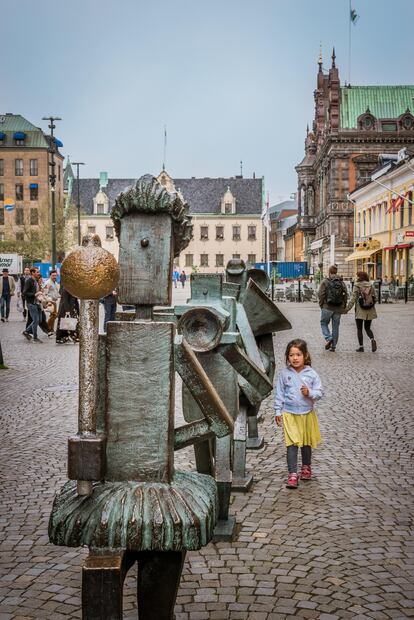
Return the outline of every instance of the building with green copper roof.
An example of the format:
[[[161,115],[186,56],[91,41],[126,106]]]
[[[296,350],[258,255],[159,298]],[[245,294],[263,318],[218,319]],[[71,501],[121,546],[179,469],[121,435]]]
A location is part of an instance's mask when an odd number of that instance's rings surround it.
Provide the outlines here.
[[[368,110],[376,119],[397,119],[407,111],[413,115],[414,113],[414,86],[362,86],[340,87],[340,129],[358,129],[358,118]]]
[[[303,260],[307,260],[315,275],[326,275],[330,264],[335,263],[344,277],[353,275],[352,263],[344,259],[354,251],[353,206],[347,195],[365,183],[379,164],[379,155],[395,156],[403,148],[414,154],[414,85],[379,85],[375,86],[357,85],[341,86],[335,54],[333,50],[331,66],[326,71],[320,56],[314,95],[315,113],[311,131],[307,131],[305,142],[305,155],[296,168],[298,175],[298,228],[304,232]],[[372,260],[380,260],[381,252]]]

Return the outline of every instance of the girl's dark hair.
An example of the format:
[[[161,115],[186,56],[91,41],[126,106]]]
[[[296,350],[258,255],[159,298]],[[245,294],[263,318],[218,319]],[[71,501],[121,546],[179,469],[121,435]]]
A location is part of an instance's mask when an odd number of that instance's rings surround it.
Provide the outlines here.
[[[304,357],[304,362],[306,366],[311,366],[311,358],[308,349],[306,341],[302,339],[294,339],[288,343],[285,354],[286,365],[290,364],[289,363],[289,354],[292,347],[296,347],[303,353]]]
[[[369,276],[367,272],[363,271],[358,271],[357,274],[357,281],[369,281]]]

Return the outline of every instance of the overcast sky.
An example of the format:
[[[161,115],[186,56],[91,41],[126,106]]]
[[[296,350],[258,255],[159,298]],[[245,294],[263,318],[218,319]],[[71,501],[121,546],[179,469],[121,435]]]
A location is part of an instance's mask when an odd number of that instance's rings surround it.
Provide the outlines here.
[[[324,68],[329,68],[332,48],[335,44],[341,83],[348,79],[348,28],[349,0],[73,0],[67,3],[47,0],[0,0],[3,59],[1,77],[0,113],[18,113],[46,129],[42,116],[54,114],[63,117],[55,134],[64,142],[63,154],[87,164],[80,173],[91,178],[106,170],[110,177],[135,178],[146,172],[157,174],[162,168],[164,129],[167,125],[167,169],[173,177],[228,177],[239,173],[242,159],[244,176],[264,176],[272,205],[296,190],[295,165],[302,159],[306,125],[313,120],[313,99],[320,42],[323,50]],[[353,0],[352,5],[361,17],[352,30],[352,84],[413,84],[414,0]]]

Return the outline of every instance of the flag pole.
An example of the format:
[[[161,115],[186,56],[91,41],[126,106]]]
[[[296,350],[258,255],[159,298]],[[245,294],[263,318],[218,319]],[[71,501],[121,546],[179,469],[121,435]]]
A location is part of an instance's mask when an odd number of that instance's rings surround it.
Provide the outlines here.
[[[164,140],[163,159],[163,171],[165,171],[166,165],[166,155],[167,137],[167,127],[168,126],[164,125]]]
[[[351,0],[349,0],[349,14],[348,12],[349,18],[349,39],[348,60],[348,84],[350,87],[351,83],[351,24],[351,10],[352,12]]]

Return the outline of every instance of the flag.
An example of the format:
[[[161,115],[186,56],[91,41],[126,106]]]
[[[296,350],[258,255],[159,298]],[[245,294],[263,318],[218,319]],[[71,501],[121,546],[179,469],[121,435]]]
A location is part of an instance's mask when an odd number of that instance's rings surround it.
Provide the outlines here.
[[[356,11],[356,10],[351,8],[350,13],[350,21],[355,25],[359,18],[359,16]]]
[[[399,211],[400,207],[403,205],[404,199],[402,196],[398,195],[396,199],[391,199],[390,207],[388,208],[387,213],[394,212],[392,213]]]

